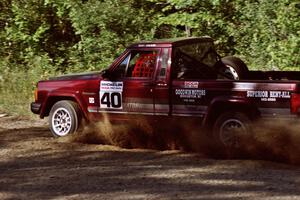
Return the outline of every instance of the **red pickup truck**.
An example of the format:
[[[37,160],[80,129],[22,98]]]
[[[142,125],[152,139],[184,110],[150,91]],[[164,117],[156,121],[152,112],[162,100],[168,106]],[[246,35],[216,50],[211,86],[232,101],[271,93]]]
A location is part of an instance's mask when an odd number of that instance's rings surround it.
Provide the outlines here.
[[[255,120],[261,118],[297,118],[300,106],[300,72],[274,71],[250,71],[241,59],[234,57],[221,58],[215,51],[212,38],[206,37],[198,37],[196,38],[183,38],[136,43],[128,47],[112,64],[109,68],[101,72],[67,75],[52,78],[38,82],[35,94],[35,101],[31,105],[31,110],[42,118],[49,116],[50,129],[54,136],[64,136],[77,131],[81,124],[82,120],[91,121],[102,120],[104,112],[112,120],[117,121],[132,120],[132,117],[138,117],[142,116],[148,119],[159,121],[159,125],[167,124],[168,120],[176,120],[184,125],[185,119],[193,119],[209,129],[213,138],[227,148],[237,144],[241,135],[251,134],[251,123]]]

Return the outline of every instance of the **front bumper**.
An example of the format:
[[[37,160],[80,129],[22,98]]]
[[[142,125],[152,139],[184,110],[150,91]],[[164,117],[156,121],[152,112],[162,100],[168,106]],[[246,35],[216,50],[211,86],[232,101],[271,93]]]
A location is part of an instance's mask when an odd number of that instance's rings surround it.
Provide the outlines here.
[[[41,109],[41,103],[32,102],[31,105],[31,111],[35,114],[39,114]]]

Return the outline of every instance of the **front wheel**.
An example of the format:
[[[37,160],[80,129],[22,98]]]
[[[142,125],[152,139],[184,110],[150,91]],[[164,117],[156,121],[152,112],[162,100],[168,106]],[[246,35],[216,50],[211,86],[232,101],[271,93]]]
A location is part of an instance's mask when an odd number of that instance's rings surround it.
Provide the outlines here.
[[[242,148],[242,144],[248,140],[250,138],[251,134],[251,122],[248,116],[243,113],[239,112],[228,112],[221,114],[217,119],[213,127],[213,133],[216,140],[219,144],[228,149],[238,149]]]
[[[81,119],[80,110],[78,104],[72,101],[64,100],[56,103],[55,103],[51,109],[49,117],[49,123],[50,129],[52,133],[55,137],[62,137],[73,133],[77,131]]]

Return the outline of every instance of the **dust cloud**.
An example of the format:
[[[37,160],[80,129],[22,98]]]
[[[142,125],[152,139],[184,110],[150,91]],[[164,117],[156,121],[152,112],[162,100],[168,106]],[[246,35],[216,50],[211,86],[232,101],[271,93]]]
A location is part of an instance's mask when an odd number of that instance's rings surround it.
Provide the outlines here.
[[[253,125],[253,135],[252,140],[249,141],[245,147],[246,152],[252,157],[257,159],[270,160],[300,165],[300,125],[299,120],[283,120],[275,119],[267,121],[259,121]]]
[[[184,127],[179,126],[178,121],[174,120],[167,123],[159,121],[149,121],[142,117],[134,118],[132,120],[116,123],[110,121],[107,115],[103,115],[103,119],[100,121],[95,123],[91,123],[83,127],[81,131],[75,134],[63,138],[59,138],[59,140],[63,141],[90,144],[101,144],[112,145],[130,149],[137,148],[161,150],[172,150],[195,151],[198,145],[194,141],[204,141],[199,136],[204,135],[199,131],[193,131],[193,124],[185,123]]]
[[[195,121],[180,123],[176,120],[170,121],[166,124],[160,121],[150,122],[143,118],[136,118],[129,123],[127,122],[114,124],[109,121],[108,117],[104,114],[103,121],[89,124],[79,133],[69,136],[67,140],[71,142],[93,144],[102,144],[118,146],[124,148],[132,149],[136,148],[162,150],[179,150],[200,153],[212,158],[233,159],[251,159],[268,160],[300,165],[300,125],[295,121],[282,121],[278,120],[266,121],[259,121],[253,124],[252,135],[247,140],[241,141],[241,147],[237,149],[226,149],[219,146],[214,141],[210,131],[196,125]],[[179,125],[184,123],[184,127]]]

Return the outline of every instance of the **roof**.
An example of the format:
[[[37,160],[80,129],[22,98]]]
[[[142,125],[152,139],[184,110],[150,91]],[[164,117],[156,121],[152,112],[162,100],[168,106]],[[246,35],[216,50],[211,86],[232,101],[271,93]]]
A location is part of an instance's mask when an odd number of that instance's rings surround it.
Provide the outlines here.
[[[180,46],[185,44],[201,42],[208,41],[206,42],[211,42],[214,40],[210,37],[206,36],[201,36],[203,37],[192,37],[178,38],[162,39],[150,41],[142,41],[131,45],[127,48],[145,47],[165,47]]]

